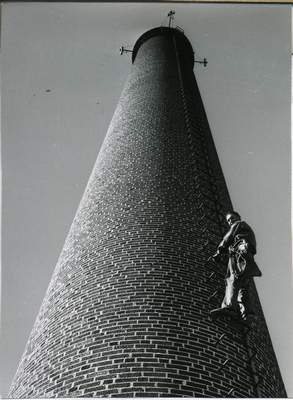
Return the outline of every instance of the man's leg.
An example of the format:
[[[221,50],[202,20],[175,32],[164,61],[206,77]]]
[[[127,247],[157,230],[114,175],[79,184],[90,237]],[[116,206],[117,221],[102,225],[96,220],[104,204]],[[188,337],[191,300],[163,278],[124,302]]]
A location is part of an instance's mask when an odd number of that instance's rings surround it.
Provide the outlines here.
[[[221,307],[224,308],[232,308],[236,313],[238,310],[238,294],[241,287],[242,282],[242,278],[241,276],[237,277],[232,273],[229,278],[226,279],[226,287],[225,294]]]
[[[219,314],[223,314],[229,313],[236,314],[238,311],[238,293],[241,286],[242,277],[236,277],[234,272],[235,270],[235,261],[234,256],[230,255],[229,260],[228,267],[227,276],[225,280],[226,287],[225,291],[225,295],[220,308],[215,309],[210,312],[212,316],[216,316]]]

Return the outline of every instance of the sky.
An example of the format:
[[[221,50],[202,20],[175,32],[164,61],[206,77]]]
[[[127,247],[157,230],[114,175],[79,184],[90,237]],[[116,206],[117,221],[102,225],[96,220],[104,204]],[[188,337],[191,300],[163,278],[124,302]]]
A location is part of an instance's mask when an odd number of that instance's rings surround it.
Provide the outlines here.
[[[119,54],[119,48],[123,46],[131,50],[139,37],[145,32],[164,23],[169,11],[175,10],[173,25],[182,28],[193,47],[198,60],[207,58],[208,66],[196,64],[194,70],[234,208],[255,231],[258,243],[257,261],[264,275],[255,280],[273,344],[289,398],[293,396],[292,279],[291,234],[291,4],[143,3],[43,3],[4,2],[2,9],[1,67],[2,117],[2,371],[1,395],[5,398],[21,357],[56,264],[131,67],[131,53]]]

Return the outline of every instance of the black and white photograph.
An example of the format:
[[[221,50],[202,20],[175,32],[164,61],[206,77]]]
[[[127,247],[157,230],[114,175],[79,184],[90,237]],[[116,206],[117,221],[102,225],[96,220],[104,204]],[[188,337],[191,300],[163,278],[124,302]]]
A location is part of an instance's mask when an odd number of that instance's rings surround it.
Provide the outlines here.
[[[177,2],[12,2],[2,3],[1,40],[2,253],[1,398],[153,397],[278,398],[293,397],[293,329],[291,207],[291,120],[292,6],[288,4]]]

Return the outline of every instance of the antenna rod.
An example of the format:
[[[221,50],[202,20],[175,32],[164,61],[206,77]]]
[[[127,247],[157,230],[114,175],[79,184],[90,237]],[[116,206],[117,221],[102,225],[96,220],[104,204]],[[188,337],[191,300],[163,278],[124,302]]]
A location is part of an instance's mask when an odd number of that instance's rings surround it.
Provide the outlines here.
[[[167,17],[169,17],[169,28],[171,24],[171,21],[172,19],[173,21],[175,12],[171,10],[168,14]]]

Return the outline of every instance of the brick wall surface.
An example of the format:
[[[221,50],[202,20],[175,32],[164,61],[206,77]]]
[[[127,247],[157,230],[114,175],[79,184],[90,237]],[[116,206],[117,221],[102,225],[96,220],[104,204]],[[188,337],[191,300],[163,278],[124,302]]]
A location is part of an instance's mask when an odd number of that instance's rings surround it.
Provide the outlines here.
[[[255,287],[252,288],[257,305],[258,323],[248,333],[246,328],[223,319],[211,321],[208,311],[219,306],[223,295],[225,266],[221,266],[215,275],[216,265],[205,262],[214,251],[225,229],[224,214],[232,207],[193,73],[192,49],[185,36],[172,28],[158,28],[147,33],[140,38],[135,48],[134,63],[56,268],[10,392],[11,398],[74,397],[259,397],[284,397],[284,388]]]

